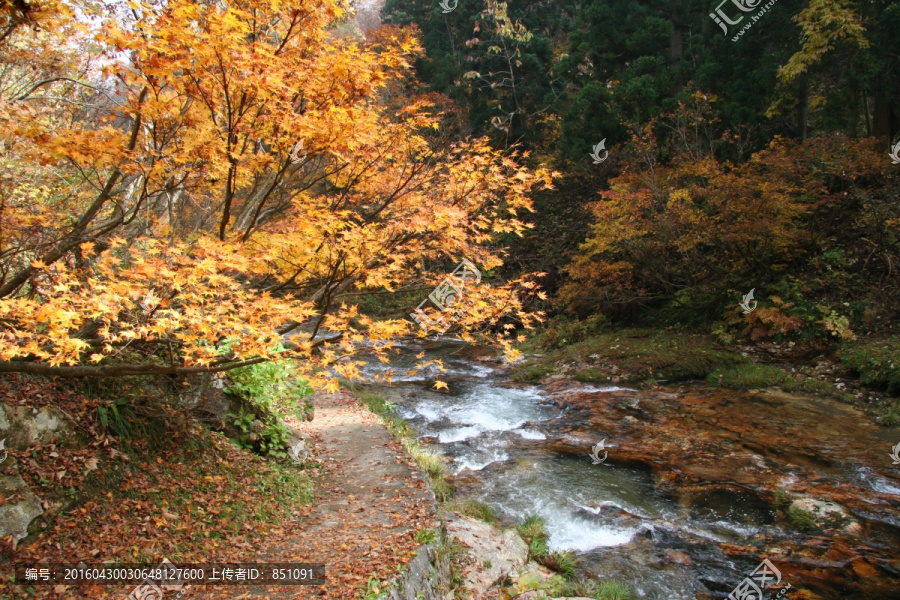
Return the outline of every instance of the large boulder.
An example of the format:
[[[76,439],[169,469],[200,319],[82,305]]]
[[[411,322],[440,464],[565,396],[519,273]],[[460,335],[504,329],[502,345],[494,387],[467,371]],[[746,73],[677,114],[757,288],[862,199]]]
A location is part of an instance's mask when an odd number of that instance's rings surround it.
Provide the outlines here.
[[[523,575],[534,572],[538,573],[543,580],[552,576],[546,569],[528,561],[528,546],[514,529],[499,531],[488,524],[472,518],[454,515],[449,517],[446,524],[447,534],[466,548],[468,556],[463,572],[463,585],[472,600],[477,600],[493,597],[496,593],[497,588],[516,582]]]
[[[0,504],[0,539],[11,535],[17,542],[26,536],[28,527],[31,521],[43,513],[40,499],[29,489],[26,483],[18,473],[14,463],[10,465],[3,465],[5,471],[12,474],[0,474],[0,497],[8,500]]]
[[[32,443],[49,441],[54,437],[70,431],[70,424],[64,413],[55,407],[46,406],[39,409],[22,405],[11,406],[0,403],[0,440],[6,440],[6,448],[12,448],[23,450],[29,447]]]

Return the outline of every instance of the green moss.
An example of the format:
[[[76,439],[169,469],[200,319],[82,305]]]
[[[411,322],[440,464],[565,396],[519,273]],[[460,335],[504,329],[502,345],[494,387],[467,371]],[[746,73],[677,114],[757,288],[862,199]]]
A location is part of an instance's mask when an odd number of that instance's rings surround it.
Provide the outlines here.
[[[551,374],[554,370],[552,366],[550,365],[535,363],[530,363],[522,366],[517,369],[514,375],[514,379],[523,382],[534,383]]]
[[[608,381],[614,374],[630,384],[654,378],[670,381],[706,378],[714,369],[751,362],[735,353],[717,349],[713,340],[707,336],[669,331],[642,329],[622,329],[617,331],[594,334],[576,343],[552,349],[543,355],[526,360],[516,369],[515,378],[524,381],[534,381],[554,372],[570,372],[583,381]]]
[[[564,318],[557,318],[550,322],[522,345],[525,352],[538,352],[549,349],[555,349],[583,341],[592,336],[600,334],[609,327],[608,320],[601,314],[597,314],[582,320],[572,320]]]
[[[789,390],[794,388],[795,384],[794,380],[780,368],[774,366],[750,363],[716,369],[707,376],[707,380],[711,383],[719,383],[730,388],[738,389],[761,388],[775,386],[779,386]]]
[[[579,381],[588,383],[599,382],[608,382],[608,377],[607,372],[603,370],[595,368],[579,369],[573,373],[574,378]]]
[[[877,411],[877,415],[882,425],[889,426],[893,426],[900,425],[900,402],[896,402],[883,406]]]

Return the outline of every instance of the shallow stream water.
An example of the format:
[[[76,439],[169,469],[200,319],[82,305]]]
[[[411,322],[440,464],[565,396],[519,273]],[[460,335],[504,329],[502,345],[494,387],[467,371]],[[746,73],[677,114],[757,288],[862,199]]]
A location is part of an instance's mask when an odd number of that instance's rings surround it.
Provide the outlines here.
[[[735,544],[766,531],[775,519],[775,509],[756,495],[732,490],[713,489],[692,496],[690,502],[661,490],[650,467],[637,461],[617,461],[613,458],[595,465],[590,456],[591,445],[604,439],[600,433],[585,441],[582,455],[555,451],[550,446],[551,438],[561,438],[557,425],[565,419],[567,410],[554,401],[555,394],[587,393],[598,400],[611,393],[638,407],[642,392],[621,387],[577,385],[555,393],[538,386],[511,382],[510,373],[497,362],[473,359],[458,340],[411,341],[387,365],[372,359],[363,370],[369,378],[393,368],[393,384],[378,387],[396,406],[396,413],[416,430],[423,444],[447,458],[448,471],[461,495],[489,504],[506,525],[536,513],[546,521],[551,550],[571,550],[579,556],[583,576],[614,579],[631,587],[639,599],[670,600],[723,597],[757,565],[756,559],[731,558],[720,550],[722,544]],[[843,477],[883,493],[900,494],[896,481],[857,464],[835,467]],[[427,359],[442,358],[446,372],[433,367],[413,375],[404,374],[417,363],[416,354],[424,351]],[[432,388],[435,378],[449,383],[449,391],[437,391]],[[614,458],[619,440],[606,439],[606,448]]]

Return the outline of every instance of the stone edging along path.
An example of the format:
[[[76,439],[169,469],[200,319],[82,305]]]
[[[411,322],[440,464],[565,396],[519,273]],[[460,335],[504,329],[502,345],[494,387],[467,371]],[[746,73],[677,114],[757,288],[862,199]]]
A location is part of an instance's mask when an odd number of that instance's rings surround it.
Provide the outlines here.
[[[439,530],[437,503],[423,473],[389,431],[347,390],[331,394],[317,394],[314,399],[315,418],[296,427],[312,447],[313,459],[324,463],[325,475],[315,479],[316,495],[314,504],[299,511],[300,517],[288,526],[285,534],[270,537],[252,560],[256,562],[325,562],[328,583],[320,586],[232,586],[193,588],[183,597],[245,600],[325,598],[332,600],[354,600],[371,576],[385,581],[394,578],[403,566],[413,560],[420,545],[415,539],[416,533],[424,529]]]

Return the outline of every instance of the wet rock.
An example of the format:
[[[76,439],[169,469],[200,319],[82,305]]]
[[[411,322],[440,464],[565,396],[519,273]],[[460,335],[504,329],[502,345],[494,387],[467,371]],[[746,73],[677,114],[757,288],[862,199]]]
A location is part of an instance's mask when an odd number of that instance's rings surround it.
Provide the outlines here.
[[[736,543],[715,542],[733,560],[738,559],[752,570],[763,556],[785,556],[781,564],[794,588],[807,588],[819,598],[896,598],[900,577],[895,549],[900,546],[900,523],[896,510],[900,478],[885,459],[892,439],[858,409],[831,399],[768,388],[742,394],[695,384],[675,393],[669,390],[585,392],[582,384],[558,379],[549,386],[553,403],[567,412],[547,426],[546,450],[587,458],[590,444],[607,437],[608,466],[650,469],[658,491],[672,497],[685,513],[710,522],[727,521],[763,530],[750,536],[725,530],[715,532]],[[711,591],[727,593],[737,582],[727,562],[715,569],[683,548],[662,561],[705,572],[701,578]],[[793,529],[787,515],[789,505],[810,512],[819,527],[806,533]],[[650,554],[643,557],[631,551],[630,564],[658,564],[659,558]],[[622,517],[602,511],[604,518],[626,522]],[[640,403],[626,401],[629,394]],[[849,594],[835,596],[836,589]]]

